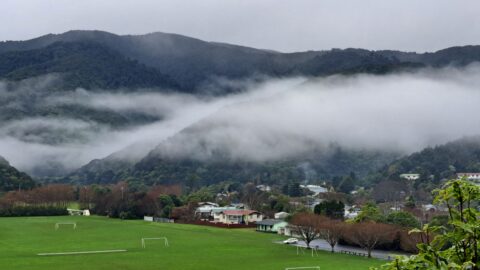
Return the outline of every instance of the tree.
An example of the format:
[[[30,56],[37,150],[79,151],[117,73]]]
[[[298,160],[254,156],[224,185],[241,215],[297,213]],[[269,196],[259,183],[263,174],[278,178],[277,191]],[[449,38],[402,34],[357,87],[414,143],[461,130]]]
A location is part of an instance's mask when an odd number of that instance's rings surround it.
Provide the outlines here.
[[[195,220],[195,211],[198,206],[196,203],[191,202],[186,205],[179,207],[174,207],[172,211],[170,217],[176,220],[182,221],[185,222],[191,222]]]
[[[402,181],[385,180],[377,184],[374,188],[372,194],[376,202],[392,202],[402,200],[406,193],[408,189],[406,184]]]
[[[319,237],[319,232],[320,224],[322,221],[322,217],[311,213],[299,213],[294,215],[291,221],[291,224],[293,228],[292,230],[295,234],[300,235],[300,237],[306,244],[308,249],[310,247],[310,243]]]
[[[298,197],[302,196],[302,191],[299,183],[298,182],[294,182],[290,184],[289,183],[288,190],[288,195],[292,197]]]
[[[173,207],[175,206],[171,196],[162,194],[158,198],[159,203],[161,211],[161,217],[167,218],[170,217],[171,212]]]
[[[331,247],[331,252],[334,253],[334,248],[337,244],[339,240],[342,236],[344,231],[344,223],[340,221],[326,218],[324,220],[320,222],[318,230],[319,234],[319,238],[324,239]]]
[[[372,203],[368,203],[364,206],[363,206],[360,212],[356,218],[355,217],[355,222],[364,222],[369,221],[380,222],[380,223],[385,221],[385,216],[381,213],[379,207]]]
[[[246,204],[246,205],[252,209],[259,210],[262,208],[263,204],[267,203],[268,197],[266,193],[259,190],[256,187],[253,183],[246,183],[242,191],[241,201]]]
[[[346,232],[346,236],[351,242],[355,243],[366,250],[369,258],[371,258],[371,253],[374,248],[379,245],[393,241],[395,232],[395,228],[391,225],[367,221],[368,222],[355,223],[349,224],[345,230]]]
[[[416,228],[420,226],[420,224],[418,220],[410,213],[402,211],[394,211],[396,212],[392,212],[386,216],[386,222],[389,224],[397,225],[403,227],[412,228]]]
[[[446,205],[449,214],[448,216],[450,229],[446,230],[444,227],[432,226],[428,224],[421,229],[412,230],[411,233],[421,234],[422,239],[422,243],[417,245],[419,253],[410,257],[400,256],[394,261],[383,266],[382,269],[394,270],[421,269],[463,269],[480,270],[480,223],[479,219],[480,213],[477,208],[480,200],[480,187],[464,179],[458,180],[449,180],[442,188],[434,192],[436,195],[434,203]]]
[[[345,210],[345,206],[343,202],[334,200],[329,200],[331,201],[324,201],[314,207],[314,213],[319,215],[323,215],[334,219],[342,219],[344,216]]]
[[[355,189],[355,179],[354,179],[350,176],[346,176],[345,178],[344,176],[341,182],[337,188],[340,191],[344,193],[349,193]]]

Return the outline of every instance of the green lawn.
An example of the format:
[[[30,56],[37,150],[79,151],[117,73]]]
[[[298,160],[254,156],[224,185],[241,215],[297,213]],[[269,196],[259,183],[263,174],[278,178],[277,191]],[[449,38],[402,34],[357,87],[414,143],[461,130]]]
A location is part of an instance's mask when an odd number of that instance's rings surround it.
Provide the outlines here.
[[[12,270],[33,269],[137,269],[141,270],[156,269],[177,269],[181,270],[196,269],[242,269],[282,270],[287,267],[310,266],[321,266],[321,270],[360,269],[367,269],[371,266],[381,265],[382,261],[353,256],[320,252],[318,256],[312,258],[310,254],[296,255],[296,249],[290,246],[276,244],[272,241],[281,239],[279,235],[260,233],[244,229],[231,230],[200,226],[173,224],[162,224],[139,221],[124,221],[99,217],[64,217],[0,218],[0,269]],[[37,256],[37,253],[97,250],[107,250],[110,249],[128,249],[126,253],[77,255],[47,257]],[[142,250],[140,238],[145,237],[160,237],[167,236],[171,247],[166,247],[160,242],[147,242],[147,248]],[[53,228],[58,221],[77,221],[77,230],[70,227],[62,227],[57,231]]]

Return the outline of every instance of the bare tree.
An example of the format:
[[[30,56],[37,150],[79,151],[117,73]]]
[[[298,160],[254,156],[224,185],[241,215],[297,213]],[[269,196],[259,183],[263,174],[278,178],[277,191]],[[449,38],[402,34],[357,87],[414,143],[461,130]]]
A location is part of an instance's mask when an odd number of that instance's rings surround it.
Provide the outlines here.
[[[387,243],[393,241],[396,230],[394,226],[386,224],[371,222],[363,222],[361,223],[356,223],[348,225],[345,231],[345,236],[352,242],[357,244],[366,250],[370,259],[371,257],[371,253],[374,248],[381,244]]]
[[[266,193],[259,190],[256,187],[253,183],[248,183],[246,184],[245,184],[242,191],[241,202],[247,205],[250,209],[261,210],[263,205],[267,203],[268,201],[268,197]]]
[[[318,234],[319,232],[319,238],[324,239],[331,247],[331,252],[334,253],[334,249],[337,244],[339,240],[342,236],[344,231],[344,227],[345,227],[343,222],[326,218],[322,218],[324,219],[319,223]]]
[[[173,209],[170,217],[178,221],[185,222],[191,222],[195,221],[196,217],[195,216],[195,210],[198,205],[195,203],[191,202],[187,205],[185,205],[180,207],[176,207]]]
[[[292,230],[295,234],[299,235],[301,239],[305,242],[308,248],[310,248],[310,243],[315,239],[319,238],[319,232],[320,224],[322,221],[323,217],[310,213],[299,213],[293,217],[291,222],[292,226]]]
[[[403,200],[408,191],[408,187],[404,181],[384,180],[376,185],[373,190],[372,194],[374,199],[378,202],[394,202],[398,201]]]

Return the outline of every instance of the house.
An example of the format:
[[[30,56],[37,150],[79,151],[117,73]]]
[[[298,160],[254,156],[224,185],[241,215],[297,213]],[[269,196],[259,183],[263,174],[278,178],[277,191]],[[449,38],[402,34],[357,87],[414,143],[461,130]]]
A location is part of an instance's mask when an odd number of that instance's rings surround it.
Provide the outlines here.
[[[242,203],[232,203],[227,206],[229,207],[233,207],[237,209],[249,209],[248,206]]]
[[[255,223],[257,224],[256,225],[256,230],[260,232],[280,233],[282,229],[283,229],[289,224],[283,220],[275,219],[266,219]]]
[[[301,188],[305,188],[314,193],[313,196],[316,196],[321,193],[325,193],[328,192],[328,189],[324,187],[317,185],[300,185]]]
[[[212,202],[199,202],[198,205],[199,207],[208,208],[218,207],[220,206],[216,203]]]
[[[438,210],[437,208],[438,207],[432,204],[423,204],[422,207],[423,210],[426,211],[434,212]]]
[[[412,181],[414,181],[420,178],[420,174],[408,173],[404,173],[406,174],[402,174],[401,173],[400,178],[406,179]]]
[[[271,187],[267,185],[257,185],[256,188],[261,191],[265,192],[269,192],[271,191]]]
[[[354,206],[345,206],[344,218],[347,219],[352,219],[356,218],[361,211],[361,208]]]
[[[460,179],[464,177],[468,180],[476,183],[480,183],[480,173],[478,172],[476,173],[457,173],[457,178]]]
[[[224,210],[218,213],[218,222],[220,222],[226,224],[245,224],[254,223],[263,220],[263,216],[260,212],[253,210],[237,209],[233,209],[235,210]]]
[[[73,209],[67,209],[68,213],[73,216],[76,215],[90,216],[90,211],[87,209],[83,210]]]
[[[246,205],[241,203],[231,204],[227,206],[220,207],[215,203],[205,202],[201,202],[196,210],[194,215],[199,219],[205,221],[209,221],[213,223],[236,224],[246,224],[263,220],[263,215],[257,211],[253,210],[248,210]]]
[[[202,220],[209,220],[213,209],[219,208],[219,205],[215,203],[211,202],[200,202],[195,212],[195,216]]]
[[[219,222],[224,223],[222,222],[223,216],[223,211],[230,210],[238,210],[238,208],[234,206],[226,206],[228,207],[223,207],[213,208],[210,213],[208,220],[212,222]]]
[[[280,220],[286,219],[289,215],[289,213],[285,212],[277,212],[279,213],[275,213],[274,216],[275,219],[277,220],[281,219]]]

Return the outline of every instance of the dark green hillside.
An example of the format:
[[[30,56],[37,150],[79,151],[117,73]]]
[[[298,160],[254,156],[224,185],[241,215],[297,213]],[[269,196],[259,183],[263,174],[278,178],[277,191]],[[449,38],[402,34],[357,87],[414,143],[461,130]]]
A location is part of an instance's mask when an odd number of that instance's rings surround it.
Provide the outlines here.
[[[90,87],[115,87],[146,86],[171,87],[179,84],[184,91],[197,93],[218,78],[239,79],[254,77],[284,77],[300,75],[307,76],[320,76],[333,74],[372,73],[381,74],[398,70],[416,68],[425,66],[442,67],[450,65],[464,66],[476,61],[480,61],[480,46],[454,47],[431,53],[417,53],[394,51],[372,51],[360,49],[334,49],[327,51],[313,51],[290,53],[284,53],[214,42],[210,42],[175,34],[157,32],[144,35],[128,35],[122,36],[100,31],[71,31],[56,35],[49,34],[32,40],[0,42],[0,54],[25,52],[44,49],[58,42],[98,44],[128,59],[137,61],[134,73],[125,67],[112,71],[108,65],[100,64],[97,69],[91,69],[101,77],[88,84],[80,79],[92,76],[85,69],[80,76],[70,78],[72,85],[83,83]],[[148,69],[138,67],[138,62],[174,79],[175,83]],[[216,89],[218,94],[225,94],[240,89]],[[10,76],[14,78],[27,76],[28,73],[19,72]],[[113,57],[111,64],[118,65],[119,58]],[[92,68],[98,64],[90,65],[83,63],[79,66]],[[38,74],[38,70],[32,72],[29,66],[21,65],[34,74]],[[123,74],[112,81],[112,74]],[[139,77],[125,75],[125,70]],[[0,61],[0,70],[6,69]],[[89,60],[95,63],[98,59],[94,58]]]
[[[86,165],[62,181],[70,182],[95,183],[110,183],[125,180],[141,182],[148,185],[159,184],[170,184],[177,183],[198,186],[209,185],[225,181],[246,182],[250,181],[278,185],[295,181],[302,181],[307,178],[312,181],[319,181],[330,180],[334,177],[347,175],[353,172],[360,177],[378,169],[393,160],[397,155],[392,153],[345,150],[333,145],[328,151],[313,151],[302,156],[278,161],[260,162],[235,161],[226,157],[213,160],[201,160],[171,158],[164,156],[158,150],[153,151],[139,162],[135,164],[109,157],[102,160],[95,160]],[[313,176],[303,168],[302,164],[308,164],[308,169],[314,171]]]
[[[366,73],[381,74],[407,68],[416,68],[425,66],[421,63],[402,62],[395,57],[386,57],[376,52],[359,49],[349,49],[343,50],[335,49],[327,53],[316,56],[312,59],[303,63],[297,68],[297,72],[302,75],[319,76],[337,74],[337,73],[344,74]]]
[[[0,156],[0,192],[5,191],[15,190],[19,188],[28,189],[34,187],[36,184],[31,177],[24,173],[20,172],[9,164],[4,158]]]
[[[162,87],[168,89],[177,87],[176,83],[167,76],[154,69],[127,58],[119,53],[99,44],[82,42],[56,42],[44,48],[25,51],[17,51],[0,54],[0,78],[16,81],[47,74],[56,73],[62,74],[62,81],[54,88],[61,89],[74,89],[80,87],[88,89],[110,89],[131,88]]]
[[[373,178],[377,180],[386,178],[397,179],[401,173],[417,173],[421,174],[421,178],[419,182],[424,184],[435,183],[443,179],[447,179],[452,177],[459,172],[480,172],[480,137],[468,137],[442,145],[427,148],[421,151],[395,161],[385,167]]]

